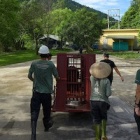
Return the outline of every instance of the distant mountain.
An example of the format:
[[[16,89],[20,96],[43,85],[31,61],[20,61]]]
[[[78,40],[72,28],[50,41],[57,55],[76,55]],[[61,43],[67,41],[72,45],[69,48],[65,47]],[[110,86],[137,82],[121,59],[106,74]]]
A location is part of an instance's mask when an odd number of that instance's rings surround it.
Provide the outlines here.
[[[86,8],[88,10],[93,12],[96,12],[101,18],[107,18],[107,14],[104,13],[89,7],[82,5],[76,2],[71,0],[64,0],[67,8],[71,9],[73,11],[77,10],[77,9]],[[57,1],[57,0],[54,0],[54,1]],[[59,0],[58,1],[59,1]]]
[[[42,3],[47,6],[49,4],[51,4],[51,6],[57,3],[61,4],[59,3],[63,4],[63,8],[67,7],[68,8],[72,10],[73,11],[77,10],[78,9],[85,8],[90,11],[95,12],[98,14],[101,19],[104,18],[106,19],[107,18],[107,14],[104,13],[94,9],[80,4],[74,1],[70,0],[33,0],[38,2],[41,3]],[[27,1],[33,1],[31,0],[19,0],[20,2]]]

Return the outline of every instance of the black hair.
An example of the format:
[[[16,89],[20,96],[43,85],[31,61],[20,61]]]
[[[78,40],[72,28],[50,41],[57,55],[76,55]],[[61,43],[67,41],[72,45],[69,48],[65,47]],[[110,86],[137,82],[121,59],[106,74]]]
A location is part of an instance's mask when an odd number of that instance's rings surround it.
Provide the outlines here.
[[[104,57],[105,57],[109,58],[109,54],[108,53],[104,53]]]
[[[48,54],[40,54],[40,57],[43,58],[49,58],[50,55]]]
[[[51,57],[53,55],[50,53],[48,53],[48,56]]]

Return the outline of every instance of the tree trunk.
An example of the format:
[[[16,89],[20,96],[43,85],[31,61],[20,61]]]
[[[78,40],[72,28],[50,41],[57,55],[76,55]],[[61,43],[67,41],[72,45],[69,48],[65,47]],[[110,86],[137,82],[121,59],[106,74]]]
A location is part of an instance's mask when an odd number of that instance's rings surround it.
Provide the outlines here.
[[[38,55],[38,48],[39,50],[38,45],[38,39],[36,37],[35,41],[35,45],[36,55]]]

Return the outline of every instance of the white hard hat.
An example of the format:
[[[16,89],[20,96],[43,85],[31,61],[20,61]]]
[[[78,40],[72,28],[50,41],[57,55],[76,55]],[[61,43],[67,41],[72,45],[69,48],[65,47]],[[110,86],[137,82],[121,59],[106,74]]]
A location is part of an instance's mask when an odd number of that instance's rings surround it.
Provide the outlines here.
[[[50,53],[49,50],[50,49],[46,46],[44,45],[40,45],[42,46],[40,47],[38,53],[41,54],[46,54]]]

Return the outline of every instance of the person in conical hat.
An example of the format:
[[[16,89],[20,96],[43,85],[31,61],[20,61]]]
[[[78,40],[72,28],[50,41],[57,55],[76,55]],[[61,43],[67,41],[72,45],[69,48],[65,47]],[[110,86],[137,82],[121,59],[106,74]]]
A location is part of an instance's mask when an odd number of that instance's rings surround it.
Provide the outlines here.
[[[90,74],[91,74],[90,78],[91,84],[91,93],[90,98],[91,112],[93,120],[93,125],[95,129],[95,140],[108,140],[106,134],[106,130],[107,116],[107,112],[110,106],[109,99],[108,99],[111,94],[111,87],[109,79],[107,78],[110,73],[111,73],[111,69],[110,65],[104,62],[98,62],[100,63],[96,63],[92,64],[89,70]]]
[[[95,63],[91,65],[90,70],[90,74],[94,76],[95,78],[99,78],[99,79],[108,77],[108,76],[111,72],[111,68],[107,63],[101,62],[99,63]]]

